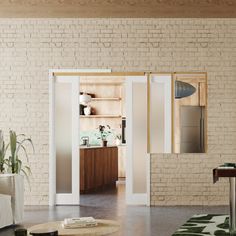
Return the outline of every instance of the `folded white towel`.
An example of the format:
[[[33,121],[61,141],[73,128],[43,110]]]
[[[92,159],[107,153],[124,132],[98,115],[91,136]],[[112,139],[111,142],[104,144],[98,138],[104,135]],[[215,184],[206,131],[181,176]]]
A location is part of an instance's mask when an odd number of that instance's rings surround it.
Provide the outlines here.
[[[228,166],[221,166],[217,167],[217,169],[236,169],[234,167]]]
[[[92,217],[82,217],[78,218],[68,218],[64,219],[64,220],[63,224],[62,224],[64,228],[71,229],[71,228],[88,227],[92,227],[97,226],[97,221]]]

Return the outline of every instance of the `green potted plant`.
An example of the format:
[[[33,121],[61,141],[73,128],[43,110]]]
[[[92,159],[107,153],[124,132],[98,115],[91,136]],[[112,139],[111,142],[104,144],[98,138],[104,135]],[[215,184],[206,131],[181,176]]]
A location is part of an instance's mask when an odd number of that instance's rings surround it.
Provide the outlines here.
[[[99,125],[98,130],[99,130],[99,134],[97,135],[97,139],[100,139],[102,142],[102,146],[105,147],[106,147],[108,142],[107,139],[107,138],[111,133],[110,129],[111,129],[109,125],[103,126],[105,125]]]
[[[9,172],[13,174],[19,174],[21,173],[27,177],[31,174],[31,171],[29,165],[29,160],[28,155],[25,144],[26,143],[28,142],[31,146],[34,152],[34,147],[31,138],[27,138],[25,134],[20,134],[18,135],[17,136],[15,131],[10,130],[9,135],[10,133],[10,140],[9,144],[10,150],[10,155],[7,161],[8,169]],[[18,155],[22,155],[24,154],[26,164],[23,164],[22,158]]]
[[[9,145],[5,145],[5,143],[2,130],[0,130],[0,173],[4,173],[5,169],[6,161],[5,157],[7,149]]]
[[[0,150],[1,160],[2,166],[1,167],[5,174],[0,175],[0,184],[4,189],[5,192],[10,194],[14,200],[12,206],[14,221],[15,223],[22,222],[23,218],[24,200],[24,175],[29,183],[29,176],[31,173],[28,156],[26,143],[30,144],[34,151],[34,147],[31,139],[27,137],[23,134],[16,135],[15,131],[10,130],[9,135],[9,143],[5,148],[5,143],[3,140],[3,136],[1,132],[0,137],[0,146],[1,152]],[[9,158],[5,158],[6,152],[9,147]]]

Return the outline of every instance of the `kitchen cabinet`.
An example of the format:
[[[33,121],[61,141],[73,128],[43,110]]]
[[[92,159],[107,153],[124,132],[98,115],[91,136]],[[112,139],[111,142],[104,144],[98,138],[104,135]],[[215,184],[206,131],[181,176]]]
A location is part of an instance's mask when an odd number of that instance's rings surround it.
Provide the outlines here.
[[[118,148],[115,146],[108,147],[88,147],[80,148],[80,193],[86,193],[95,192],[99,190],[109,188],[107,187],[115,186],[116,182],[118,179]]]
[[[121,178],[125,178],[126,176],[126,145],[122,145],[118,146],[118,159],[119,157],[118,166],[118,177]]]

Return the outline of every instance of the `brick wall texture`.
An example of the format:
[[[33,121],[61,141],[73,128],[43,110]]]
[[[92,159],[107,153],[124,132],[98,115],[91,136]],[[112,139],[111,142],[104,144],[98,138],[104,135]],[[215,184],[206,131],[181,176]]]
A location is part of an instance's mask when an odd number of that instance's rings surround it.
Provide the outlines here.
[[[30,160],[33,176],[31,183],[31,190],[26,183],[25,203],[29,205],[39,204],[44,205],[48,204],[49,122],[49,85],[48,73],[49,69],[80,68],[110,68],[114,71],[135,71],[184,72],[203,71],[208,73],[208,101],[209,105],[208,118],[208,154],[193,154],[171,155],[153,154],[151,158],[151,205],[200,205],[228,204],[228,180],[222,180],[213,186],[212,179],[212,168],[223,162],[236,162],[236,30],[236,19],[230,19],[0,19],[0,120],[1,128],[7,133],[10,128],[27,134],[32,137],[35,145],[35,154],[31,154]]]

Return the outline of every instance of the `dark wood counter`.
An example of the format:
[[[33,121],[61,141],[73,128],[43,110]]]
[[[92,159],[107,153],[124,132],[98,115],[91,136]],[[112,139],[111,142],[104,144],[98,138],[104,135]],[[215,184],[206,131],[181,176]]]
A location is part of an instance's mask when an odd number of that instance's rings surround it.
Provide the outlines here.
[[[234,168],[230,168],[226,166],[223,167],[221,166],[217,168],[213,169],[213,182],[216,183],[219,179],[220,178],[229,178],[230,188],[230,195],[229,193],[230,199],[230,210],[229,225],[229,229],[230,235],[236,235],[236,170],[235,166],[236,166],[234,163]]]
[[[118,178],[118,149],[115,145],[110,147],[101,147],[81,148],[80,151],[80,193],[86,193],[95,192],[98,190],[107,188],[110,186],[115,185]]]
[[[221,177],[228,177],[228,178],[232,177],[236,177],[236,168],[216,168],[214,169],[213,170],[213,183],[216,183],[219,179]]]

